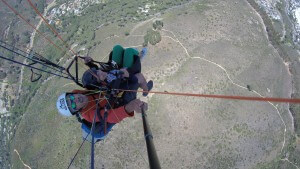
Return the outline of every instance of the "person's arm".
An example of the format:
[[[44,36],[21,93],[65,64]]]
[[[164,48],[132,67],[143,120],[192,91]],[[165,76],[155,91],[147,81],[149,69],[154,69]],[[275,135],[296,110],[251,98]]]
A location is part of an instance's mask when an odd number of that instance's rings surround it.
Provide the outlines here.
[[[127,117],[131,117],[134,116],[134,111],[138,112],[136,113],[141,113],[142,111],[142,109],[147,110],[148,108],[147,102],[146,104],[145,102],[138,100],[140,99],[135,99],[126,105],[112,110],[109,110],[108,113],[107,122],[112,123],[118,123],[123,120],[123,119]],[[104,110],[102,110],[101,115],[104,115]]]
[[[126,112],[125,107],[126,106],[121,106],[121,107],[114,109],[108,110],[107,122],[112,123],[118,123],[123,120],[123,119],[127,117],[131,117],[134,116],[134,112],[128,113]],[[101,112],[102,117],[103,116],[104,116],[105,111],[103,109]]]
[[[94,68],[99,69],[98,65],[94,64],[96,63],[90,62],[86,64],[89,68]]]
[[[84,56],[84,61],[85,65],[86,65],[90,68],[94,68],[98,69],[99,68],[98,65],[96,65],[91,57],[87,56],[85,58]]]
[[[107,117],[106,121],[109,123],[118,123],[123,120],[123,119],[127,117],[131,117],[135,115],[134,114],[133,112],[129,113],[126,112],[125,107],[126,106],[123,106],[113,109],[107,111]],[[83,112],[81,112],[81,116],[87,121],[91,123],[93,122],[94,116],[96,112],[97,114],[96,106],[93,107],[93,108],[87,111]],[[105,110],[103,109],[101,109],[100,112],[102,118],[104,119]],[[98,122],[101,120],[98,117],[98,115],[96,115],[96,122]]]

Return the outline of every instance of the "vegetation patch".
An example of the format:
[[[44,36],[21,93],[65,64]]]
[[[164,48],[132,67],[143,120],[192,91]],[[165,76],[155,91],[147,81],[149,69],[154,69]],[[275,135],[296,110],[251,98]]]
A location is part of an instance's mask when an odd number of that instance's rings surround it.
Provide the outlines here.
[[[153,26],[154,30],[158,30],[156,29],[161,30],[162,29],[164,25],[162,21],[160,20],[156,20],[155,22],[154,20]]]
[[[143,46],[147,46],[149,42],[151,45],[155,45],[161,41],[161,36],[159,32],[151,29],[150,28],[147,32],[147,33],[144,37],[144,42]]]
[[[210,8],[208,7],[210,6],[208,6],[206,1],[202,1],[204,2],[201,2],[195,5],[194,7],[197,12],[201,13]]]
[[[245,123],[241,124],[236,124],[233,126],[233,130],[242,135],[245,136],[252,134],[254,133],[249,129],[247,124]]]

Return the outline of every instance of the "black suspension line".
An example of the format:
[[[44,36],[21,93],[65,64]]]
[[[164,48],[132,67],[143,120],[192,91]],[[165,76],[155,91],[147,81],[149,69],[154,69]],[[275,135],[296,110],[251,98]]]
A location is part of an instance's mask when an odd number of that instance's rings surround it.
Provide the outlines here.
[[[29,64],[25,64],[11,59],[5,57],[1,55],[0,54],[0,58],[1,58],[8,61],[24,66],[28,67],[32,69],[33,69],[46,73],[54,75],[60,77],[71,80],[73,79],[67,76],[63,76],[49,71],[42,70],[44,69],[37,68]]]
[[[62,67],[46,59],[42,56],[36,53],[31,51],[30,53],[26,52],[23,51],[15,47],[0,40],[0,47],[1,47],[19,56],[23,57],[32,61],[32,63],[26,64],[24,64],[20,62],[2,56],[3,59],[31,68],[32,74],[31,77],[31,81],[34,82],[40,79],[41,78],[41,74],[35,73],[32,69],[37,70],[57,76],[65,78],[73,81],[78,85],[82,87],[81,80],[78,76],[78,60],[79,56],[75,56],[67,68]],[[43,70],[42,68],[38,68],[33,66],[34,64],[38,64],[47,68],[51,69],[52,71],[48,71]],[[75,77],[70,73],[70,69],[74,62],[75,64]],[[37,77],[33,79],[34,75],[37,75]],[[60,73],[55,73],[51,72],[54,71],[54,72],[58,72]]]
[[[69,169],[72,164],[74,161],[77,155],[81,149],[83,145],[87,139],[87,138],[90,134],[89,132],[82,142],[80,146],[77,150],[70,163],[71,164],[69,164],[67,169]]]
[[[32,65],[38,63],[42,65],[55,71],[58,71],[62,73],[63,74],[68,75],[62,71],[66,70],[65,69],[65,68],[58,65],[46,59],[40,55],[36,53],[31,52],[29,53],[23,51],[17,48],[2,41],[0,41],[0,47],[1,47],[11,52],[28,59],[32,61],[33,62]]]
[[[62,72],[64,70],[60,69],[57,69],[57,67],[53,67],[48,65],[48,63],[42,62],[39,60],[34,59],[26,56],[13,50],[12,50],[1,45],[0,46],[1,47],[8,50],[9,51],[13,53],[23,57],[32,61],[33,62],[28,65],[33,65],[37,63],[40,64],[41,64],[41,65],[53,70],[53,71],[60,72],[62,74],[67,75],[66,73]]]
[[[29,58],[30,58],[41,61],[45,63],[49,63],[48,64],[58,68],[59,69],[65,70],[64,69],[64,67],[59,66],[59,65],[52,62],[39,54],[35,52],[34,53],[32,49],[30,52],[30,53],[24,51],[16,47],[5,42],[0,40],[0,46],[4,46],[10,49],[11,50],[15,51],[22,54],[23,56],[26,55],[28,59]]]

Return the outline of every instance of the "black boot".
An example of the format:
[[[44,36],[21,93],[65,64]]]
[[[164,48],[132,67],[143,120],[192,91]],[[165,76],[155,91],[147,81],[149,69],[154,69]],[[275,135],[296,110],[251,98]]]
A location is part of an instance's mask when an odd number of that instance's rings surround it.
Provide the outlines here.
[[[149,91],[153,88],[153,81],[151,80],[149,81],[148,81],[147,85],[148,91],[147,92],[143,92],[143,96],[146,97],[147,96]]]

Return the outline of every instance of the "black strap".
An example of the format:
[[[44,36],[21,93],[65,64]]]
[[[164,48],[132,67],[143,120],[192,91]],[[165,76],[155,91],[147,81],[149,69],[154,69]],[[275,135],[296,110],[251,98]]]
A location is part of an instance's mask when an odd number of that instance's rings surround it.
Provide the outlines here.
[[[108,133],[107,132],[107,117],[108,115],[107,108],[105,105],[104,119],[104,134]]]
[[[67,79],[72,80],[70,77],[60,75],[56,73],[54,73],[50,71],[46,71],[46,70],[31,66],[32,65],[22,63],[14,60],[12,59],[7,58],[1,55],[0,54],[0,58],[1,58],[8,61],[13,62],[20,65],[25,66],[29,68],[31,68],[35,70],[37,70],[41,72],[47,73],[53,75]]]
[[[35,82],[39,80],[42,76],[41,74],[37,73],[34,72],[32,68],[30,69],[32,74],[31,75],[31,82]],[[37,76],[34,80],[34,75],[38,75]]]
[[[106,119],[103,119],[103,118],[100,113],[103,108],[100,107],[100,102],[95,100],[97,99],[92,95],[92,96],[95,101],[97,106],[96,113],[99,120],[102,125],[104,125],[105,129],[104,127],[104,131],[106,131]],[[105,118],[105,114],[108,112],[105,112],[104,115]]]
[[[78,122],[82,123],[82,119],[83,120],[80,116],[78,111],[76,114],[75,114],[78,121]]]

